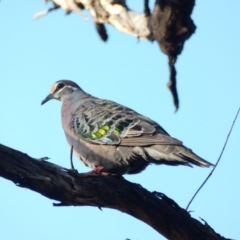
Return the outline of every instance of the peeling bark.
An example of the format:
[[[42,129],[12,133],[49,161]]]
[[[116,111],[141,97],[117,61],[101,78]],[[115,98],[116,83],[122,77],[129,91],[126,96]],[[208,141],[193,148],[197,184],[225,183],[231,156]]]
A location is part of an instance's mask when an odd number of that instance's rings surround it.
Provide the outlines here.
[[[39,12],[34,15],[35,20],[36,19],[46,15],[54,10],[61,8],[68,14],[74,12],[85,18],[82,12],[84,9],[90,12],[91,17],[95,23],[96,30],[101,39],[106,42],[108,38],[108,35],[104,24],[110,24],[119,31],[144,39],[151,41],[156,40],[162,52],[168,56],[170,77],[169,78],[168,87],[172,95],[174,104],[177,112],[179,105],[179,100],[177,88],[177,81],[176,76],[177,72],[175,66],[177,60],[177,56],[182,52],[185,41],[195,32],[196,27],[191,17],[195,1],[196,0],[156,0],[152,13],[151,13],[148,0],[143,0],[143,13],[135,12],[128,8],[126,0],[54,0],[45,0],[45,2],[52,2],[53,6],[45,11]]]

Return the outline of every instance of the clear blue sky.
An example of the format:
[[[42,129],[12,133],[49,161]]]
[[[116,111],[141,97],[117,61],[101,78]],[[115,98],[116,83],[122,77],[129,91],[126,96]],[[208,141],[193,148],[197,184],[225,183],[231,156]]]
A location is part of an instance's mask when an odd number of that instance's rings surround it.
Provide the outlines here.
[[[0,127],[0,143],[27,153],[36,158],[46,156],[50,157],[52,162],[69,168],[69,148],[62,130],[60,118],[60,102],[52,101],[41,107],[40,102],[48,93],[51,85],[57,80],[66,78],[76,81],[84,90],[98,97],[113,100],[130,107],[160,123],[171,135],[181,140],[198,154],[212,163],[216,162],[240,103],[240,91],[239,50],[240,34],[239,28],[240,18],[239,10],[240,6],[239,1],[197,1],[192,15],[197,27],[196,33],[186,42],[184,50],[177,63],[178,90],[180,97],[180,109],[175,115],[171,96],[166,87],[168,75],[167,57],[160,52],[157,43],[151,43],[143,40],[138,43],[137,39],[119,32],[110,26],[107,27],[110,37],[107,44],[100,41],[96,33],[91,20],[85,21],[76,14],[66,16],[60,9],[37,21],[32,20],[33,14],[46,8],[41,1],[28,0],[24,1],[2,0],[0,4],[0,73],[1,85],[0,104],[1,110]],[[69,240],[83,239],[90,240],[123,240],[128,238],[132,240],[163,239],[155,230],[130,216],[115,210],[105,209],[101,212],[98,208],[88,207],[67,207],[57,208],[52,206],[53,201],[27,189],[17,187],[10,181],[0,178],[0,213],[1,239],[36,240],[48,239]],[[239,239],[240,207],[239,201],[240,159],[238,152],[240,148],[240,119],[238,119],[218,168],[190,207],[195,218],[203,218],[218,232],[228,238]],[[152,165],[139,175],[125,176],[128,180],[138,183],[149,190],[162,192],[177,202],[180,206],[185,207],[193,194],[211,170],[198,168],[158,166]],[[75,166],[79,172],[85,172],[90,170],[75,158]],[[141,4],[132,0],[128,2],[133,9],[141,10]]]

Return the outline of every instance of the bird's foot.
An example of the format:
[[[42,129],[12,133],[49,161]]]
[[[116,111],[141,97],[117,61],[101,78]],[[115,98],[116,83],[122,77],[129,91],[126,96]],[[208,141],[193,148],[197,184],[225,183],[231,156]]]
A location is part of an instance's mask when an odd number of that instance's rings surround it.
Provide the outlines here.
[[[95,167],[91,172],[90,170],[89,174],[99,174],[106,173],[104,171],[104,167],[100,166]]]
[[[98,167],[95,167],[92,171],[85,173],[89,175],[95,175],[93,174],[99,175],[103,175],[108,176],[113,174],[104,171],[104,167],[100,166],[96,166]]]
[[[104,171],[104,167],[100,166],[95,167],[92,171],[91,171],[87,173],[88,175],[95,174],[106,176],[111,176],[121,179],[123,179],[123,176],[118,174],[115,174]]]

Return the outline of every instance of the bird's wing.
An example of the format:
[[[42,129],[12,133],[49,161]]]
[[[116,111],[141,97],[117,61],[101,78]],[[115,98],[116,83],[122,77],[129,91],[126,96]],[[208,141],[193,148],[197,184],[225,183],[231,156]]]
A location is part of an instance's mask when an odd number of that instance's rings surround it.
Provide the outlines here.
[[[131,109],[110,101],[97,99],[91,99],[81,104],[72,116],[71,123],[71,129],[76,137],[79,137],[96,144],[122,145],[123,146],[146,146],[155,144],[159,144],[182,145],[182,142],[169,136],[169,135],[160,125],[148,118],[139,114]]]

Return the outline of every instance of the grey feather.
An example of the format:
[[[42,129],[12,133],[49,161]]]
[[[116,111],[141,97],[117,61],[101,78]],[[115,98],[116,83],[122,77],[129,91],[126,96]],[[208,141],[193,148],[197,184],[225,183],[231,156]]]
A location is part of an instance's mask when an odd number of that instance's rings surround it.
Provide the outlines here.
[[[42,104],[51,99],[57,99],[62,101],[62,124],[68,143],[74,148],[74,152],[83,163],[93,169],[100,166],[107,172],[117,174],[130,174],[142,172],[150,163],[173,165],[184,165],[188,166],[195,165],[203,167],[208,167],[213,165],[197,155],[190,149],[184,146],[182,142],[172,137],[158,124],[152,120],[138,113],[131,109],[111,101],[99,99],[92,96],[83,91],[76,83],[68,80],[61,80],[52,85],[51,92],[47,98],[43,100]]]

